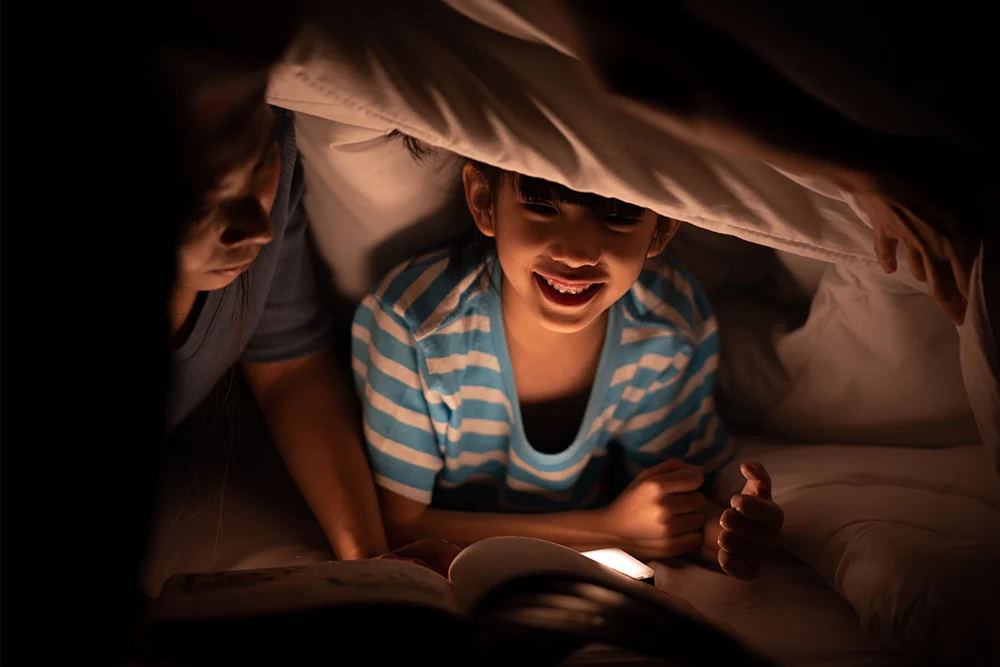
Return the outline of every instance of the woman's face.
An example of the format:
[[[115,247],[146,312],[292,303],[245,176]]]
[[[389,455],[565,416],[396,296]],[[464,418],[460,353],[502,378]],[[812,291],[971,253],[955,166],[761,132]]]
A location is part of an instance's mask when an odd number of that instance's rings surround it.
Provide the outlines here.
[[[270,216],[280,178],[281,158],[278,144],[274,138],[274,116],[269,106],[262,102],[253,113],[245,137],[245,144],[228,164],[205,199],[197,218],[188,228],[181,242],[178,269],[178,286],[197,291],[217,290],[226,287],[250,267],[262,248],[272,240],[273,232]]]

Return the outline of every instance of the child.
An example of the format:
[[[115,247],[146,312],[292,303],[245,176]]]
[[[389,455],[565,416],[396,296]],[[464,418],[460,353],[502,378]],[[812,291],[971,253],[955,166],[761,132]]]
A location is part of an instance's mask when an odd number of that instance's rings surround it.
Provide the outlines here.
[[[679,224],[641,208],[469,161],[461,173],[468,207],[484,241],[457,253],[438,253],[413,260],[392,271],[360,305],[353,326],[354,371],[364,408],[364,429],[391,542],[407,542],[432,535],[462,545],[495,535],[521,535],[549,540],[582,550],[615,546],[647,560],[698,551],[738,578],[752,578],[778,539],[782,512],[770,499],[770,482],[761,464],[743,464],[747,485],[724,514],[699,493],[714,471],[734,457],[734,449],[714,410],[713,379],[717,361],[716,324],[707,301],[693,280],[671,262],[652,260],[664,250]],[[619,453],[632,482],[615,498],[608,459]]]

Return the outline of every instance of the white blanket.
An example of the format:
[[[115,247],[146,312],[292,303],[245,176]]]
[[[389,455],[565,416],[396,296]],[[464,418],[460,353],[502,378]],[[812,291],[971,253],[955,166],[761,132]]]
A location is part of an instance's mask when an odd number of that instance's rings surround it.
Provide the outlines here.
[[[800,446],[746,444],[740,458],[763,461],[774,481],[774,497],[786,513],[782,544],[787,551],[811,567],[852,605],[862,624],[881,644],[913,655],[923,664],[1000,664],[1000,498],[1000,483],[982,447],[972,446],[935,450],[864,446]],[[729,491],[740,487],[733,468],[727,468]],[[990,655],[993,662],[980,662]]]
[[[382,152],[379,137],[394,128],[453,153],[641,205],[694,225],[779,249],[785,254],[836,263],[851,275],[845,286],[818,286],[823,293],[847,296],[811,314],[812,323],[785,344],[782,361],[808,390],[795,387],[784,405],[773,406],[770,432],[796,438],[939,446],[980,440],[973,413],[1000,466],[1000,435],[982,421],[1000,412],[999,371],[967,363],[959,373],[958,337],[941,329],[950,326],[929,301],[925,286],[910,280],[903,256],[897,277],[877,277],[870,225],[840,190],[818,179],[782,172],[763,162],[716,154],[680,140],[605,90],[567,45],[565,21],[556,4],[505,0],[456,0],[415,3],[370,0],[329,7],[317,26],[305,31],[274,76],[269,94],[273,103],[335,123],[311,129],[313,150],[305,148],[314,230],[339,285],[353,297],[366,289],[385,262],[371,256],[409,249],[448,232],[426,215],[444,200],[445,167],[432,172],[401,163],[406,157],[401,149],[383,171],[362,156]],[[876,317],[846,317],[837,311],[863,293],[885,295]],[[982,359],[996,359],[996,341],[981,327],[965,327],[960,333],[968,347],[994,349]],[[413,242],[383,248],[387,233],[419,223],[428,225]],[[880,385],[840,377],[828,387],[822,380],[831,370],[863,367]],[[826,406],[832,388],[839,392],[837,406]],[[823,348],[825,358],[807,352]]]

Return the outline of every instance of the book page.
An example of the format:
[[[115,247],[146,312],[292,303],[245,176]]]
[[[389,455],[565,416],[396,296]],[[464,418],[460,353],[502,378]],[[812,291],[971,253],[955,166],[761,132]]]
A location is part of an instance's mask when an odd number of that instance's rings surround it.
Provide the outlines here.
[[[467,612],[482,597],[496,587],[515,578],[543,574],[556,574],[577,576],[613,587],[623,592],[659,605],[667,605],[684,614],[705,620],[688,602],[649,585],[622,574],[583,555],[572,549],[542,540],[512,536],[491,538],[477,542],[463,550],[452,563],[449,574],[457,600],[463,611]]]
[[[406,561],[390,560],[364,560],[320,563],[303,566],[197,574],[176,575],[166,582],[152,610],[154,621],[197,620],[259,616],[364,603],[402,603],[428,607],[451,614],[460,614],[451,586],[445,579],[427,568]]]

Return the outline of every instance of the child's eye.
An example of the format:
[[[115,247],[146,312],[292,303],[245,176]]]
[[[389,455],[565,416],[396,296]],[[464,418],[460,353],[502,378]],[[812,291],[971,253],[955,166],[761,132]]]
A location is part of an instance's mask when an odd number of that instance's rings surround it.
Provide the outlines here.
[[[558,209],[553,205],[542,202],[533,201],[522,203],[522,207],[526,210],[537,215],[547,217],[556,217],[559,213]]]
[[[621,229],[626,229],[638,225],[641,221],[641,217],[634,217],[618,215],[608,215],[604,217],[604,223],[611,227]]]

